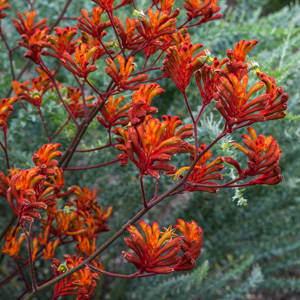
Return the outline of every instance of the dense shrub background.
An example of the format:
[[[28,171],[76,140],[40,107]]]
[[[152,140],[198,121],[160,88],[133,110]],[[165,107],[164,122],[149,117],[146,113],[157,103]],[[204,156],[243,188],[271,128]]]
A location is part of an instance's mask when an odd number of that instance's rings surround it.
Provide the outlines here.
[[[299,79],[300,75],[300,5],[286,6],[278,11],[269,13],[277,8],[278,1],[230,1],[229,6],[224,0],[219,2],[226,17],[222,20],[214,21],[191,30],[192,42],[199,42],[212,51],[213,56],[224,57],[227,50],[242,39],[256,39],[260,42],[250,54],[251,59],[257,60],[264,72],[275,77],[277,81],[290,96],[288,115],[282,120],[265,124],[255,123],[255,129],[263,128],[264,135],[274,135],[283,151],[281,165],[284,180],[279,186],[253,187],[244,191],[222,190],[216,195],[197,193],[180,195],[165,201],[148,214],[145,219],[152,223],[154,217],[164,227],[178,218],[193,219],[204,229],[204,242],[202,252],[194,272],[132,280],[116,279],[101,276],[95,299],[159,299],[201,299],[205,300],[224,299],[300,299],[300,170],[299,152],[300,130]],[[99,189],[98,198],[105,208],[110,204],[114,206],[114,213],[110,220],[111,231],[100,236],[99,245],[137,212],[140,206],[140,192],[137,187],[138,172],[131,163],[123,168],[117,166],[65,174],[69,185],[75,184]],[[32,154],[47,141],[34,107],[28,105],[28,112],[17,106],[10,119],[8,135],[9,139],[10,158],[16,167],[29,168]],[[167,92],[155,100],[161,114],[177,114],[188,122],[188,115],[182,104],[183,98],[169,79],[160,83]],[[125,246],[121,238],[103,254],[102,260],[107,270],[128,273],[134,272],[133,266],[126,264],[121,254]],[[48,93],[42,105],[51,133],[64,122],[66,115],[57,103],[57,95]],[[220,118],[212,105],[204,112],[201,130],[199,134],[201,141],[208,142],[216,135],[221,127]],[[92,165],[113,159],[118,151],[104,151],[87,154],[76,154],[69,166]],[[80,145],[80,149],[106,145],[106,134],[95,121],[91,126]],[[0,43],[0,91],[2,99],[9,88],[11,80],[6,52],[3,43]],[[64,0],[48,1],[37,1],[37,8],[42,17],[47,15],[51,24],[64,4]],[[4,22],[12,46],[17,36],[8,21],[15,11],[23,12],[28,8],[23,1],[10,1],[9,17]],[[12,283],[4,287],[1,292],[6,298],[12,295],[19,295],[23,289],[21,282],[16,278]],[[78,0],[73,2],[66,16],[78,16],[81,8],[91,9],[93,2]],[[195,109],[202,103],[196,86],[193,81],[187,91]],[[55,141],[67,145],[76,129],[69,125]],[[15,268],[8,257],[4,257],[0,270],[2,277],[13,272]],[[0,205],[0,225],[9,221],[9,207],[2,198]],[[36,266],[40,277],[51,272],[50,261]],[[108,79],[95,74],[90,77],[98,85],[107,85]],[[61,259],[65,253],[74,254],[74,246],[67,246],[55,256]],[[62,73],[60,79],[64,85],[74,84],[72,76]],[[15,57],[15,66],[20,69],[24,62],[21,49]],[[153,193],[153,180],[147,177],[146,189],[150,197]],[[160,187],[162,192],[172,183],[172,178],[164,178]],[[51,291],[47,291],[37,299],[51,299]],[[213,152],[224,153],[221,142],[214,148]],[[246,131],[240,131],[230,138],[241,141],[240,135]],[[23,79],[32,76],[34,68],[29,68]],[[77,22],[63,21],[59,26],[74,25]],[[237,204],[247,198],[247,207]],[[0,164],[4,165],[3,153],[0,153]],[[99,62],[99,70],[104,69]]]

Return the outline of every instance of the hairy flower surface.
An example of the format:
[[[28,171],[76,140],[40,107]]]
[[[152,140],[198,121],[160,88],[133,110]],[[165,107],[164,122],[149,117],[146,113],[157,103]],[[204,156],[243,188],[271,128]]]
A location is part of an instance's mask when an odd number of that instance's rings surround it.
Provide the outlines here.
[[[66,103],[68,106],[70,111],[75,118],[84,118],[85,116],[85,110],[84,103],[82,99],[82,93],[80,89],[81,88],[76,88],[76,89],[68,85],[67,90]],[[95,107],[95,103],[89,103],[95,99],[95,96],[90,95],[85,97],[86,106],[88,114],[91,110],[91,109]]]
[[[12,19],[12,23],[13,22],[16,29],[19,33],[21,36],[26,35],[29,39],[38,30],[42,31],[43,30],[47,28],[46,22],[47,23],[48,22],[48,18],[45,18],[36,23],[35,22],[35,18],[37,14],[37,11],[30,11],[32,12],[25,11],[25,19],[23,16],[20,12],[17,15],[19,20],[15,19]]]
[[[10,98],[3,98],[0,103],[0,126],[6,134],[7,130],[7,120],[11,114],[13,110],[14,109],[12,104],[15,102],[16,102],[17,98],[16,97],[12,97]]]
[[[94,37],[95,38],[102,38],[102,34],[106,28],[110,27],[111,25],[111,21],[101,22],[101,19],[103,11],[104,10],[99,7],[94,7],[92,11],[92,18],[89,17],[88,12],[84,9],[81,10],[81,13],[82,17],[78,17],[77,19],[79,22],[77,25],[78,28]]]
[[[181,240],[182,238],[183,243],[181,244],[181,248],[184,253],[181,257],[180,261],[174,266],[174,271],[179,271],[186,270],[184,271],[192,270],[196,264],[196,260],[199,256],[201,252],[203,232],[201,228],[197,224],[195,221],[191,221],[191,223],[186,222],[178,218],[177,221],[178,225],[173,226],[182,233]]]
[[[139,89],[133,93],[132,100],[132,107],[128,111],[129,120],[131,124],[131,125],[135,125],[139,123],[142,123],[147,115],[151,115],[157,112],[158,111],[156,107],[152,107],[150,106],[153,99],[155,97],[163,93],[164,93],[164,91],[160,86],[159,84],[155,83],[150,83],[152,84],[145,85],[141,85]]]
[[[16,95],[20,101],[24,100],[37,107],[41,107],[42,103],[42,99],[44,95],[47,91],[53,87],[53,86],[50,79],[46,73],[39,69],[38,68],[37,71],[42,75],[40,75],[36,78],[32,78],[31,81],[26,81],[22,83],[17,82],[19,81],[14,81],[12,82],[12,86]],[[31,82],[31,87],[29,86],[30,84]]]
[[[184,2],[183,7],[187,10],[188,20],[192,20],[194,18],[203,17],[196,23],[199,24],[204,23],[210,21],[221,18],[223,16],[220,14],[215,14],[220,11],[220,7],[217,6],[218,0],[184,0]]]
[[[219,157],[214,160],[210,163],[209,161],[212,155],[208,150],[198,161],[192,171],[188,178],[184,187],[184,190],[192,192],[193,191],[203,191],[211,193],[215,193],[218,192],[217,183],[211,180],[220,180],[223,178],[221,173],[219,173],[223,168],[224,157]],[[182,174],[190,169],[190,166],[186,167],[183,167],[177,170],[175,174],[175,179],[178,179],[178,177],[182,177]],[[191,165],[193,164],[196,158],[195,150],[193,145],[190,149],[191,155],[190,157],[191,161]],[[203,142],[199,148],[199,154],[206,149],[206,146]],[[201,187],[196,185],[201,184],[207,185],[212,187]]]
[[[174,270],[171,266],[177,263],[181,259],[177,256],[179,253],[181,240],[177,237],[173,238],[177,234],[173,234],[175,230],[165,230],[165,232],[161,233],[158,225],[155,221],[151,227],[141,220],[139,224],[145,234],[146,240],[134,225],[129,225],[128,230],[131,235],[131,239],[125,238],[124,240],[127,246],[136,253],[137,256],[125,251],[123,253],[126,260],[134,264],[141,273],[146,272],[150,273],[167,274],[173,272]]]
[[[64,52],[66,52],[70,54],[74,53],[76,45],[80,42],[80,38],[74,41],[72,41],[74,37],[77,33],[77,29],[76,27],[72,27],[66,26],[68,27],[64,28],[55,27],[55,31],[56,37],[54,37],[51,35],[47,35],[46,40],[43,44],[45,48],[48,48],[54,52],[54,53],[44,50],[42,51],[42,55],[51,56],[56,58],[59,59],[63,56]]]
[[[146,12],[149,18],[149,22],[142,10],[133,12],[137,16],[137,20],[135,22],[135,26],[137,30],[140,34],[148,43],[156,39],[161,36],[168,35],[176,32],[175,23],[176,25],[176,18],[179,14],[179,10],[177,8],[172,15],[167,14],[167,13],[156,10],[154,13],[151,8]]]
[[[20,252],[20,248],[25,238],[25,234],[21,234],[18,238],[18,234],[21,228],[20,227],[16,227],[8,230],[7,234],[4,237],[5,243],[2,247],[2,252],[5,254],[7,254],[12,257],[18,258],[19,252]]]
[[[280,173],[280,167],[278,166],[280,159],[281,155],[281,151],[277,142],[272,136],[266,137],[263,135],[257,135],[255,131],[252,127],[248,127],[248,131],[251,136],[244,134],[241,136],[245,139],[243,141],[245,145],[249,150],[247,150],[239,144],[233,142],[232,146],[239,150],[243,152],[247,155],[249,159],[248,164],[248,168],[243,172],[247,176],[255,176],[259,175],[259,177],[255,179],[250,181],[249,184],[263,184],[274,185],[279,183],[283,180],[283,176]]]
[[[179,45],[170,47],[167,52],[166,56],[163,62],[162,72],[172,79],[178,89],[184,92],[190,82],[192,74],[197,70],[203,65],[202,61],[198,59],[206,53],[202,51],[194,56],[195,52],[202,47],[202,44],[198,44],[194,45],[186,41]]]
[[[150,116],[142,123],[137,125],[136,127],[132,126],[125,133],[122,128],[118,128],[113,131],[115,134],[119,135],[123,138],[117,140],[121,142],[121,144],[116,145],[117,150],[124,151],[126,155],[140,170],[140,175],[149,175],[152,177],[159,178],[159,171],[164,171],[167,173],[171,173],[175,170],[174,166],[168,163],[173,155],[182,151],[183,139],[190,137],[194,133],[190,132],[191,126],[186,126],[175,133],[175,129],[183,123],[174,122],[173,123],[171,117],[165,116],[163,122]],[[121,165],[127,164],[126,157],[120,155],[119,157],[122,161]]]
[[[124,101],[124,97],[123,96],[116,98],[112,97],[111,95],[101,108],[100,111],[102,117],[98,116],[97,119],[103,126],[109,130],[114,126],[123,126],[127,125],[129,121],[128,116],[128,110],[132,105],[131,103],[127,103],[123,105],[123,106],[119,108],[120,104]]]
[[[6,17],[7,16],[5,12],[4,14],[3,11],[9,8],[10,6],[7,2],[10,0],[0,0],[0,20]]]
[[[273,77],[269,77],[259,70],[254,71],[261,81],[255,83],[249,90],[248,85],[249,78],[248,74],[249,70],[249,64],[244,64],[247,53],[258,43],[255,39],[246,43],[244,40],[236,44],[234,51],[230,49],[226,52],[229,59],[226,63],[224,69],[217,69],[213,70],[219,75],[219,83],[217,86],[217,90],[213,95],[216,103],[216,107],[227,123],[231,131],[234,124],[251,124],[255,122],[261,122],[285,117],[284,111],[287,107],[287,102],[289,98],[288,94],[283,94],[282,87],[277,87]],[[266,92],[250,100],[253,95],[264,88],[266,85]],[[278,98],[282,95],[281,99]]]
[[[86,77],[90,74],[89,73],[93,72],[98,68],[94,65],[87,66],[89,65],[89,61],[94,53],[98,50],[98,47],[96,46],[89,48],[89,45],[83,43],[75,48],[74,59],[72,57],[68,52],[64,52],[62,58],[60,58],[60,60],[62,64],[67,70],[76,75],[79,77],[88,78]]]
[[[122,46],[124,49],[133,50],[139,48],[140,46],[143,42],[143,40],[142,36],[138,33],[136,33],[136,29],[135,25],[136,19],[130,19],[128,16],[125,21],[125,28],[123,25],[119,17],[115,16],[114,19],[114,23],[121,41]]]
[[[75,295],[77,296],[76,300],[91,300],[94,294],[95,290],[97,284],[96,281],[99,277],[97,273],[92,273],[88,267],[86,267],[81,270],[77,271],[71,275],[57,283],[54,288],[54,295],[52,300],[58,299],[60,296]],[[54,272],[55,276],[57,276],[63,273],[67,270],[73,268],[79,264],[83,261],[83,257],[78,258],[75,254],[72,258],[69,254],[64,255],[66,262],[63,264],[58,260],[54,258],[52,267]]]
[[[114,82],[119,89],[130,90],[135,90],[139,88],[140,86],[139,84],[135,85],[129,85],[133,83],[134,83],[148,79],[148,74],[141,74],[137,76],[132,79],[129,79],[130,73],[135,70],[136,66],[133,62],[134,61],[134,57],[129,57],[129,58],[126,63],[125,60],[121,55],[117,55],[116,59],[117,59],[119,66],[119,71],[115,64],[115,63],[111,58],[107,58],[106,61],[107,66],[105,69],[105,71],[109,77],[111,77]]]

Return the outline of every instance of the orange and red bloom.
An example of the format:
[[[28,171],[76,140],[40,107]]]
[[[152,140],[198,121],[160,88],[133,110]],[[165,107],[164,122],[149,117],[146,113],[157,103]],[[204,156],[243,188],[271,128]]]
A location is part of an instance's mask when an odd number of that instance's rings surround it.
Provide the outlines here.
[[[190,270],[194,268],[196,264],[195,260],[197,259],[200,254],[202,245],[202,229],[193,221],[190,223],[177,219],[178,224],[172,229],[171,225],[167,228],[163,228],[165,232],[160,232],[159,226],[155,221],[152,226],[152,227],[141,220],[139,224],[145,236],[145,239],[135,226],[131,225],[127,228],[131,235],[131,239],[125,238],[124,240],[126,244],[136,255],[136,256],[128,252],[123,252],[124,258],[128,261],[134,264],[140,273],[147,272],[147,273],[164,274],[168,274],[175,271],[186,270]],[[182,233],[182,237],[175,234],[176,228]],[[179,255],[181,249],[185,253],[180,257]]]

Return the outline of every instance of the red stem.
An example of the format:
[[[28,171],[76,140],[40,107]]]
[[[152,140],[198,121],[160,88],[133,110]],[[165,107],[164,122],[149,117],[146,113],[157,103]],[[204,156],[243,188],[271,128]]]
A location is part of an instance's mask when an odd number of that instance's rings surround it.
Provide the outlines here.
[[[30,223],[29,231],[28,233],[24,224],[21,224],[21,227],[27,239],[28,250],[29,260],[30,269],[32,284],[32,288],[33,292],[36,292],[37,288],[38,288],[35,277],[35,273],[32,258],[32,253],[31,236],[33,223],[34,222]]]
[[[116,143],[114,144],[109,144],[99,147],[91,149],[81,150],[75,150],[75,152],[85,153],[87,152],[91,152],[104,149],[110,147],[110,146],[114,146],[118,144]]]
[[[194,129],[194,133],[195,149],[195,153],[197,157],[199,154],[199,146],[198,139],[197,122],[198,122],[196,118],[196,121],[195,119],[192,112],[191,108],[186,95],[185,91],[182,91],[187,108],[189,112],[189,114],[192,120]],[[201,110],[200,111],[201,113]]]
[[[17,260],[14,256],[13,259],[15,262],[18,268],[19,272],[20,273],[25,284],[27,289],[28,289],[30,288],[28,283],[25,277],[20,265],[18,261],[18,258]]]
[[[69,171],[86,170],[91,169],[98,168],[108,165],[115,163],[121,160],[118,158],[116,159],[111,161],[96,165],[92,166],[80,167],[71,167],[63,168],[64,171]]]
[[[45,71],[51,80],[52,82],[63,105],[67,111],[69,115],[72,119],[78,128],[79,125],[76,119],[73,115],[68,106],[65,102],[62,96],[58,87],[55,79],[49,70],[44,64],[42,61],[41,66],[41,68]]]
[[[73,74],[80,88],[81,92],[82,99],[83,101],[85,116],[85,121],[89,120],[88,119],[88,112],[86,102],[84,88],[84,82],[81,84],[79,80],[75,74]]]
[[[141,274],[140,270],[134,273],[129,275],[125,275],[121,274],[113,273],[106,271],[100,269],[90,264],[86,264],[87,267],[96,272],[113,277],[122,278],[137,278],[153,276],[157,275],[159,274],[153,273]]]
[[[147,208],[148,204],[147,205],[147,201],[144,185],[143,180],[143,176],[141,173],[139,176],[139,180],[141,189],[143,202],[144,208]]]
[[[58,135],[65,126],[69,123],[70,119],[69,117],[67,120],[57,131],[51,138],[51,141]]]
[[[44,128],[48,138],[48,142],[50,143],[51,141],[51,137],[47,128],[46,123],[45,121],[42,113],[40,107],[38,107],[38,112],[41,118]]]

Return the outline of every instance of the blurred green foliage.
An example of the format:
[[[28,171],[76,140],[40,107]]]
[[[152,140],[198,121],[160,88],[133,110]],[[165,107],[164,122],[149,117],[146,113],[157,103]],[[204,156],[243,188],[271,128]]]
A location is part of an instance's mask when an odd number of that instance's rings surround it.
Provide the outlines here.
[[[130,280],[101,277],[95,299],[127,300],[132,299],[214,300],[255,299],[286,300],[291,296],[300,297],[300,188],[300,163],[299,159],[300,125],[299,87],[300,69],[300,4],[295,5],[291,9],[287,6],[279,11],[265,15],[265,8],[271,4],[275,6],[274,1],[239,1],[233,6],[227,6],[224,0],[219,2],[226,19],[212,22],[190,30],[193,43],[199,42],[212,51],[212,55],[222,58],[226,56],[226,50],[241,40],[258,39],[259,43],[251,53],[249,59],[259,62],[262,71],[275,77],[277,82],[290,96],[288,115],[284,120],[254,125],[255,129],[265,135],[274,135],[283,151],[281,165],[284,180],[279,186],[251,187],[244,191],[222,190],[216,195],[200,193],[180,195],[166,200],[154,209],[143,219],[147,222],[157,221],[162,226],[167,226],[170,222],[175,223],[176,218],[193,219],[201,226],[204,232],[203,249],[194,272]],[[138,187],[138,172],[132,163],[121,169],[117,164],[105,168],[74,172],[66,172],[67,185],[76,185],[99,189],[98,198],[103,207],[113,205],[114,211],[109,223],[112,230],[100,236],[97,245],[101,244],[138,212],[141,206],[140,191]],[[35,108],[28,105],[26,111],[17,105],[10,119],[8,137],[11,160],[16,167],[25,168],[31,166],[31,158],[35,151],[47,141]],[[182,97],[170,80],[165,79],[160,83],[167,93],[155,99],[153,105],[158,107],[160,116],[164,114],[179,115],[185,122],[189,121]],[[126,264],[121,254],[125,247],[123,240],[119,238],[101,257],[107,270],[128,274],[134,272],[133,266]],[[51,134],[65,122],[67,115],[61,108],[55,93],[47,92],[42,108]],[[207,143],[212,140],[222,128],[222,121],[212,104],[205,110],[199,131],[200,140]],[[114,159],[118,152],[109,148],[99,152],[77,153],[71,162],[71,166],[93,165]],[[94,121],[78,147],[85,149],[107,144],[107,133]],[[37,10],[44,16],[50,9],[49,22],[53,22],[63,4],[64,0],[48,1],[37,1]],[[195,112],[202,103],[197,88],[193,80],[187,92]],[[79,15],[81,8],[91,9],[93,2],[77,0],[70,7],[66,16]],[[62,143],[64,151],[76,129],[70,123],[55,141]],[[24,288],[18,279],[2,289],[3,295],[19,295]],[[103,62],[99,61],[99,72],[92,74],[91,78],[98,87],[107,86],[108,80],[103,74]],[[1,71],[0,93],[4,95],[8,90],[11,79],[9,72]],[[51,262],[36,265],[39,280],[51,274]],[[3,43],[0,43],[0,70],[10,70]],[[23,1],[10,1],[12,7],[8,17],[15,17],[14,12],[28,9]],[[0,271],[2,276],[17,269],[6,256]],[[8,19],[4,23],[12,45],[19,39]],[[8,221],[9,207],[2,199],[0,206],[2,213],[0,217],[1,225]],[[22,55],[25,51],[18,49],[14,58],[17,71],[21,69],[24,62]],[[58,78],[65,86],[75,83],[70,75],[62,70]],[[154,194],[154,179],[147,178],[145,183],[148,198]],[[163,177],[158,191],[163,192],[173,183],[172,178]],[[74,245],[60,250],[56,255],[60,260],[66,252],[74,255]],[[228,137],[226,141],[234,139],[240,142],[244,129]],[[214,155],[224,154],[221,141],[213,150]],[[37,299],[51,299],[52,290],[43,294]],[[63,21],[59,26],[74,26],[77,21]],[[24,75],[24,80],[35,73],[31,67]],[[238,206],[237,201],[247,198],[247,206]],[[137,60],[138,65],[143,64],[141,55]],[[185,165],[181,158],[176,165]],[[226,180],[232,175],[228,168]],[[0,163],[4,165],[3,156],[1,152]]]

